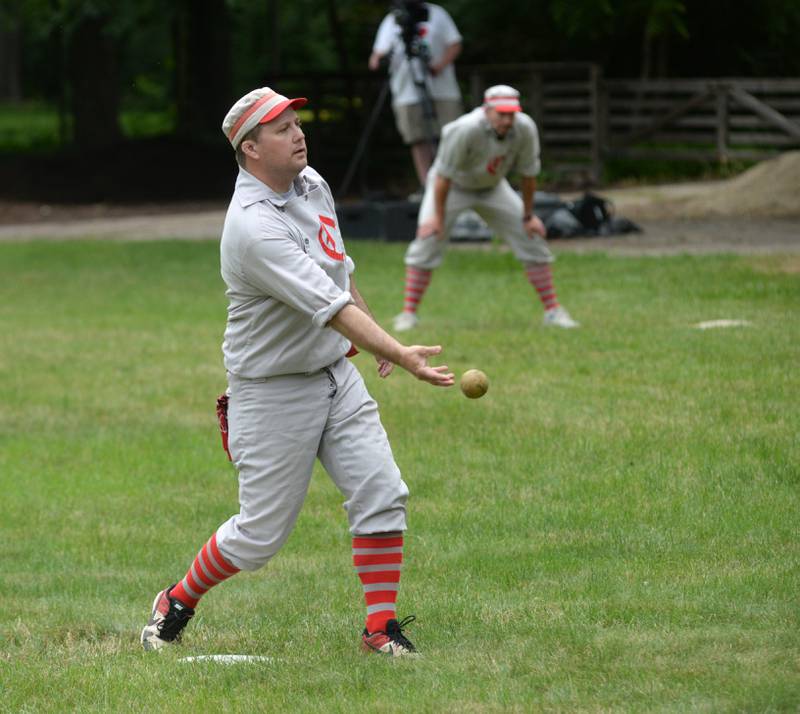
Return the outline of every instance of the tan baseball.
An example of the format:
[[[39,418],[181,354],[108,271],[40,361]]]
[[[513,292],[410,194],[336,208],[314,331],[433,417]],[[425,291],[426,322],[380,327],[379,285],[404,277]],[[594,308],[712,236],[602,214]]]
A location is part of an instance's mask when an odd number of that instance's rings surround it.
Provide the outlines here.
[[[485,373],[477,369],[468,369],[462,376],[460,382],[461,389],[465,396],[472,399],[476,399],[481,397],[487,392],[489,385],[488,379]]]

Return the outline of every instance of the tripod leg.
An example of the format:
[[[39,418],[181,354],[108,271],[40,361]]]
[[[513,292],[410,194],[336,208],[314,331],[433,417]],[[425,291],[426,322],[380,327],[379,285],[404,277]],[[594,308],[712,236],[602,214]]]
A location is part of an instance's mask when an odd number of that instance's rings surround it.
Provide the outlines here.
[[[389,90],[389,80],[387,79],[382,86],[379,96],[374,106],[364,130],[360,138],[341,185],[336,195],[341,198],[345,196],[361,159],[384,104]]]

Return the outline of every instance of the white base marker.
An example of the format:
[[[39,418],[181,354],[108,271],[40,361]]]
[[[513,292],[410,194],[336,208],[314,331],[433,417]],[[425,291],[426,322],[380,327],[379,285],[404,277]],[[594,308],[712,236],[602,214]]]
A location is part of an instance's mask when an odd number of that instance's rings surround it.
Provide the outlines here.
[[[217,655],[204,655],[185,657],[177,660],[181,662],[212,662],[225,664],[265,662],[270,663],[274,661],[274,658],[265,656],[230,654],[219,654]]]
[[[748,326],[752,325],[751,321],[738,319],[720,319],[716,320],[713,320],[701,322],[694,325],[695,328],[703,330],[708,329],[738,327]]]

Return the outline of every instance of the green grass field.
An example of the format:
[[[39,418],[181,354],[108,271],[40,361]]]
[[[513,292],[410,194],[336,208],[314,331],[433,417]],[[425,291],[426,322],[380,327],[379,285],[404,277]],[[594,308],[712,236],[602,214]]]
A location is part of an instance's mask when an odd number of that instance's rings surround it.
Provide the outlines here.
[[[555,271],[561,298],[584,327],[573,332],[541,329],[541,311],[514,258],[499,250],[454,249],[432,283],[414,341],[444,344],[446,360],[457,373],[478,366],[490,376],[491,390],[482,400],[467,400],[456,390],[436,390],[402,373],[378,381],[368,354],[356,358],[377,400],[397,458],[412,492],[400,613],[419,617],[408,633],[426,657],[393,663],[358,651],[363,605],[340,496],[322,471],[316,473],[303,513],[285,549],[264,570],[235,577],[206,596],[180,647],[157,655],[142,652],[137,639],[155,592],[179,578],[212,531],[236,510],[236,478],[220,447],[213,402],[225,385],[220,350],[226,308],[215,242],[158,243],[0,243],[0,380],[3,408],[0,418],[0,711],[17,711],[656,712],[796,712],[800,707],[800,497],[800,275],[796,258],[731,256],[639,258],[562,254]],[[403,245],[351,242],[360,289],[386,325],[400,304]],[[257,654],[272,661],[234,665],[180,662],[180,657],[216,653]],[[752,320],[750,328],[700,331],[691,325],[720,317]]]

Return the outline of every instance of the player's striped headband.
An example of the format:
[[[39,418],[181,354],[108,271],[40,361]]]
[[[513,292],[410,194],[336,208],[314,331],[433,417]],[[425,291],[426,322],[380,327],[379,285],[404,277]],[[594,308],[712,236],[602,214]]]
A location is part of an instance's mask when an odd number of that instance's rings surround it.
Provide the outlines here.
[[[520,95],[518,91],[507,85],[495,85],[486,90],[484,96],[484,107],[490,107],[502,112],[520,112],[521,108],[519,99]]]
[[[309,101],[305,98],[298,98],[290,99],[267,87],[263,87],[252,91],[237,101],[229,111],[223,120],[222,129],[235,150],[244,136],[257,125],[268,122],[275,118],[288,107],[299,108],[305,105]]]

